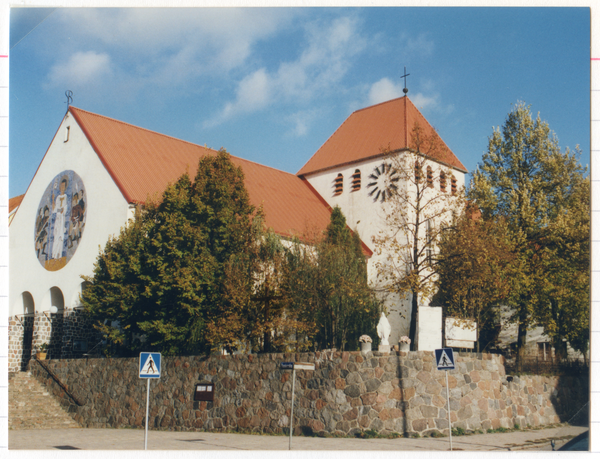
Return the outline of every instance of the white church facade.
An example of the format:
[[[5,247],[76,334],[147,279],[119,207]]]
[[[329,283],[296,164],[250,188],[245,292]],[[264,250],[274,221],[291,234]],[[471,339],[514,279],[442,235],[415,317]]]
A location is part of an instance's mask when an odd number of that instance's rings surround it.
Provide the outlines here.
[[[33,348],[48,342],[50,357],[80,357],[98,344],[100,338],[84,320],[78,297],[84,287],[82,275],[91,275],[97,255],[110,236],[116,235],[132,216],[135,206],[152,195],[159,194],[187,170],[194,171],[201,156],[217,154],[213,150],[69,106],[64,118],[16,211],[12,210],[9,231],[9,308],[9,371],[17,371],[26,366]],[[391,192],[390,186],[405,186],[394,180],[389,151],[396,155],[410,155],[411,130],[416,123],[429,135],[440,138],[407,96],[354,112],[295,175],[232,156],[232,161],[244,171],[247,188],[253,205],[264,207],[267,225],[283,238],[301,235],[308,229],[324,230],[327,225],[332,208],[337,205],[341,208],[351,229],[359,234],[369,258],[369,276],[372,283],[378,282],[375,267],[378,257],[373,239],[386,227],[386,198]],[[464,185],[466,168],[442,141],[444,147],[440,153],[426,158],[429,174],[448,174],[447,187],[432,189],[432,193],[451,193]],[[391,327],[390,344],[396,344],[400,336],[408,334],[408,301],[393,297],[385,303]]]

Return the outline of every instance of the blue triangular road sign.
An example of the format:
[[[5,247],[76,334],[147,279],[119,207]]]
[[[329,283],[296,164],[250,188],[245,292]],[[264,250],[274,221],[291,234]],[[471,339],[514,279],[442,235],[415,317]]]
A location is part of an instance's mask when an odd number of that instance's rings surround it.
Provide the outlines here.
[[[454,358],[453,354],[453,350],[450,348],[444,348],[442,349],[436,349],[435,351],[437,367],[438,370],[451,370],[455,368]]]

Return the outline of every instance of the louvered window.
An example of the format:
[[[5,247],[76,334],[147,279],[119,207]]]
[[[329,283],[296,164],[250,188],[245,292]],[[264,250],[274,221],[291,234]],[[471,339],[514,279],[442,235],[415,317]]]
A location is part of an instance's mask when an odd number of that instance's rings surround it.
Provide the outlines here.
[[[415,180],[418,184],[421,181],[422,177],[422,170],[421,165],[418,160],[416,161],[415,162],[414,170],[415,176]]]
[[[361,189],[361,173],[359,169],[356,169],[353,175],[352,176],[352,180],[351,191],[357,191]]]
[[[429,187],[433,187],[433,172],[431,167],[429,166],[427,166],[427,186]]]
[[[338,174],[334,181],[334,196],[337,196],[343,193],[343,176],[340,172],[340,174]]]
[[[452,195],[455,195],[457,191],[457,181],[453,174],[452,176],[451,174],[451,191]]]
[[[440,175],[440,191],[445,192],[446,192],[446,176],[444,172],[441,172]]]

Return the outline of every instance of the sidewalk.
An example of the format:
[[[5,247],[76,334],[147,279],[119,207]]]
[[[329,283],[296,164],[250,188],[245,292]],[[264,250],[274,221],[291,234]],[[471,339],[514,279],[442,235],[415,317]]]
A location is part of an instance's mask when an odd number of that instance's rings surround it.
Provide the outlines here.
[[[91,429],[75,428],[71,429],[30,430],[9,430],[9,450],[144,450],[144,429]],[[288,450],[290,437],[282,436],[252,435],[224,433],[151,431],[148,434],[148,450],[210,450],[233,451]],[[547,429],[453,437],[453,450],[480,451],[551,450],[550,440],[555,439],[557,448],[573,437],[587,430],[587,427],[563,426]],[[416,438],[376,439],[299,437],[292,437],[292,449],[299,451],[315,450],[324,451],[449,451],[449,438]]]

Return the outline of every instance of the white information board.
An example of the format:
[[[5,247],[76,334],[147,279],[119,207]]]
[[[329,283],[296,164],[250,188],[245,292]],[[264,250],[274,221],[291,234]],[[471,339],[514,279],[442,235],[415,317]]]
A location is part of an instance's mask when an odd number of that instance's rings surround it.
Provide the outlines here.
[[[422,351],[434,351],[437,349],[442,348],[442,308],[439,307],[422,306],[418,308],[417,333],[417,350]]]
[[[477,324],[475,321],[467,319],[447,318],[445,320],[445,331],[446,347],[457,347],[473,349],[474,348],[474,344],[477,340]]]

